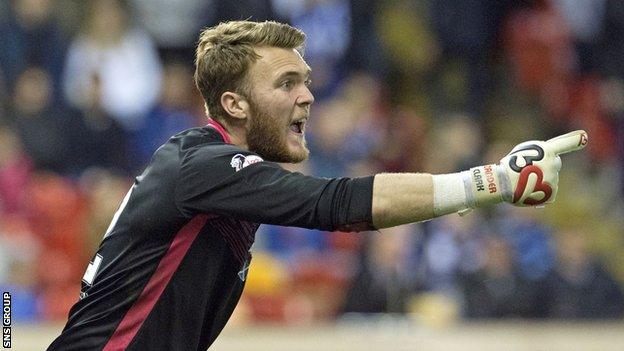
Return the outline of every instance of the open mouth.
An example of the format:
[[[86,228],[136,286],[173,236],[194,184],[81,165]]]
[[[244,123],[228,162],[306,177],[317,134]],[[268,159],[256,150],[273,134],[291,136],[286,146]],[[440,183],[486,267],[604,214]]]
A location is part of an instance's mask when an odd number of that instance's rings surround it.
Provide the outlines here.
[[[289,127],[292,132],[299,134],[303,134],[305,127],[306,120],[304,119],[291,123]]]

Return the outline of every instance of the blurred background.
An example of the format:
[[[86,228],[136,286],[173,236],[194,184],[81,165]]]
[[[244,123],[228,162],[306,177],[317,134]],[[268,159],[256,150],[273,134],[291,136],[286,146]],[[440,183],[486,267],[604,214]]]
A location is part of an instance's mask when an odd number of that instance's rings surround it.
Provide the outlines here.
[[[555,328],[555,340],[570,340],[611,331],[622,340],[624,309],[624,55],[624,2],[616,0],[392,0],[384,1],[362,0],[1,0],[0,5],[0,287],[13,295],[14,345],[28,341],[35,350],[48,344],[65,322],[69,308],[78,298],[81,277],[124,194],[158,147],[179,130],[206,124],[201,97],[192,84],[194,49],[200,29],[231,19],[276,20],[290,23],[308,33],[305,57],[313,70],[314,103],[308,136],[312,156],[305,164],[284,166],[309,174],[328,177],[367,175],[383,171],[447,173],[497,161],[520,141],[549,138],[574,129],[586,129],[591,139],[585,151],[565,156],[557,202],[544,209],[518,209],[506,205],[476,211],[463,218],[453,215],[424,223],[359,234],[260,226],[245,294],[218,344],[223,349],[240,349],[228,342],[250,333],[268,345],[288,338],[301,349],[327,337],[338,342],[365,340],[362,349],[389,347],[400,340],[405,350],[428,344],[428,349],[455,349],[425,342],[445,337],[456,338],[458,346],[485,350],[492,341],[469,337],[489,333],[509,337],[502,345],[552,350],[557,347],[533,348],[531,342],[550,342],[543,332]],[[304,334],[273,334],[280,330],[305,330]],[[589,323],[590,329],[569,326]],[[332,349],[330,344],[310,349]]]

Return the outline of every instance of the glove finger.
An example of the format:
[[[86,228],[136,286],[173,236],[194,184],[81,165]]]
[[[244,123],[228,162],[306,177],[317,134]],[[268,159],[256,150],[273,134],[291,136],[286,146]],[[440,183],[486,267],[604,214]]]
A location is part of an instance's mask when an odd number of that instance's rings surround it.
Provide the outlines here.
[[[546,204],[550,204],[555,202],[556,200],[556,198],[557,194],[556,189],[552,194],[550,198],[544,203]]]
[[[587,133],[583,130],[577,130],[551,139],[545,142],[548,146],[551,151],[556,155],[563,154],[570,152],[579,150],[583,148],[587,145],[588,141]]]
[[[554,203],[556,199],[558,191],[558,185],[556,185],[552,187],[552,191],[551,196],[545,203],[547,204]]]

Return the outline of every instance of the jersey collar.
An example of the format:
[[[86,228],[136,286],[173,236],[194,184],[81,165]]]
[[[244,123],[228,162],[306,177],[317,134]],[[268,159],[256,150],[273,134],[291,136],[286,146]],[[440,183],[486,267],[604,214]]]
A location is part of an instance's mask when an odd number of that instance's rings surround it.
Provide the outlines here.
[[[231,144],[231,140],[229,135],[223,126],[215,120],[209,117],[207,125],[217,130],[222,137],[225,143]]]

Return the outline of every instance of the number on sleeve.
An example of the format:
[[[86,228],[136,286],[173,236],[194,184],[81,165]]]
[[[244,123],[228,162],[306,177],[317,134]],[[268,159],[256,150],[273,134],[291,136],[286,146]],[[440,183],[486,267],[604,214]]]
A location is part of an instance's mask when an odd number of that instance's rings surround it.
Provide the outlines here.
[[[112,220],[110,224],[105,233],[104,238],[106,238],[111,233],[115,226],[120,216],[127,204],[131,195],[131,194],[135,187],[135,185],[133,185],[123,199],[121,204],[120,205],[120,206],[114,215]]]
[[[90,262],[82,279],[87,285],[91,286],[102,261],[103,257],[98,253],[93,260],[93,261]]]

